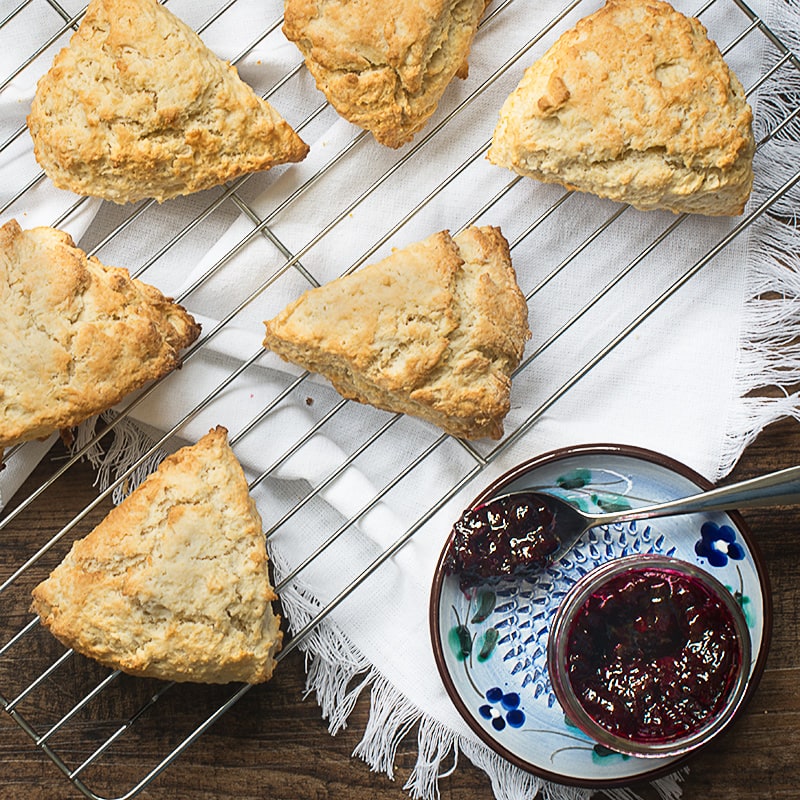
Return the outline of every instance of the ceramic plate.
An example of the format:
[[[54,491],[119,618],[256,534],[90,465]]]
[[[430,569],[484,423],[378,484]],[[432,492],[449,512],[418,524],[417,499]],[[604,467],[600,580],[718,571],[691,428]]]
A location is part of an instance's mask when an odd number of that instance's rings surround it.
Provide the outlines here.
[[[567,721],[553,693],[547,671],[546,658],[549,630],[554,611],[572,584],[583,574],[609,559],[637,553],[662,553],[695,563],[713,575],[732,591],[744,611],[751,639],[753,657],[746,699],[750,697],[762,672],[768,648],[771,622],[770,596],[765,567],[745,523],[737,513],[714,512],[625,523],[589,530],[574,549],[531,581],[508,582],[461,591],[456,576],[446,574],[442,566],[449,539],[438,564],[432,588],[430,618],[435,658],[449,695],[468,724],[486,744],[513,763],[552,781],[588,787],[616,786],[672,772],[686,756],[653,759],[624,756],[599,746]],[[474,505],[507,491],[539,489],[559,495],[589,511],[603,511],[640,506],[685,496],[712,487],[706,480],[682,464],[650,451],[604,444],[556,451],[518,466],[475,499]]]

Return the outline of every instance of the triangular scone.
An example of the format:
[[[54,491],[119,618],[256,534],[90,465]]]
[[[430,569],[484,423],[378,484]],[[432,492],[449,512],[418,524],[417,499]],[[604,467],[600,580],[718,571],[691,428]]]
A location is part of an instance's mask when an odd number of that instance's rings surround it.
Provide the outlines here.
[[[217,426],[197,443],[175,452],[85,538],[74,543],[64,560],[33,592],[32,609],[60,642],[103,664],[137,676],[204,683],[261,682],[271,678],[283,636],[270,603],[277,598],[269,580],[265,540],[261,522],[240,465],[227,442],[225,429]]]
[[[528,337],[527,304],[517,284],[506,241],[497,227],[472,227],[452,238],[446,230],[395,252],[383,260],[317,288],[311,289],[266,323],[265,345],[287,360],[326,377],[343,396],[387,410],[414,415],[431,422],[454,436],[471,439],[503,436],[503,420],[510,407],[511,374],[520,361]]]
[[[709,215],[740,215],[752,189],[754,144],[751,113],[742,86],[699,21],[682,15],[662,0],[609,0],[605,6],[562,35],[546,54],[526,71],[522,81],[503,106],[488,157],[494,163],[535,178],[626,203],[643,210],[660,208]]]
[[[468,68],[467,59],[477,27],[488,0],[408,0],[390,5],[384,0],[361,0],[355,4],[350,0],[285,0],[284,35],[298,46],[317,85],[341,116],[372,133],[379,143],[396,148],[411,140],[434,112],[442,95],[454,76],[466,78]]]
[[[212,53],[198,36],[157,0],[91,0],[80,27],[38,85],[28,121],[37,160],[57,187],[123,204],[150,197],[160,201],[215,186],[240,175],[303,159],[309,148],[274,109],[241,80],[235,68]]]
[[[179,351],[197,338],[201,328],[183,308],[163,296],[156,288],[130,277],[126,269],[106,266],[77,248],[67,233],[43,226],[23,231],[14,219],[0,228],[0,448],[42,437],[70,427],[118,403],[124,396],[150,380],[159,378],[180,365]]]

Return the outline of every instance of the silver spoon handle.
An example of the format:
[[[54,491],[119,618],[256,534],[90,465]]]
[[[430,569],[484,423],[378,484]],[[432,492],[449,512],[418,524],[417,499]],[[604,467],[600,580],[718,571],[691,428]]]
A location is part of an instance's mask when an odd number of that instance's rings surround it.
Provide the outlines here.
[[[800,503],[800,466],[795,466],[757,477],[671,501],[624,511],[596,515],[594,524],[600,525],[645,518],[668,516],[689,513],[781,505],[790,505]]]

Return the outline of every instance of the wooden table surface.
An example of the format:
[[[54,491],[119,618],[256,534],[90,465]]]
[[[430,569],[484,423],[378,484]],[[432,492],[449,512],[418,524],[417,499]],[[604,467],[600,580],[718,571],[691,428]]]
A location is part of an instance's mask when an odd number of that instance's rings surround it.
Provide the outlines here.
[[[253,798],[312,800],[331,798],[398,800],[409,797],[401,788],[415,761],[416,737],[411,734],[398,750],[394,780],[372,771],[360,760],[350,756],[368,719],[367,696],[360,699],[345,730],[332,738],[313,698],[304,697],[304,664],[297,650],[282,662],[274,680],[250,691],[137,796],[154,800],[246,800]],[[772,642],[764,676],[745,713],[720,740],[690,760],[683,796],[691,800],[797,800],[800,790],[800,508],[743,512],[761,546],[772,584],[774,619]],[[217,708],[231,690],[194,686],[175,688],[158,703],[155,719],[143,717],[122,737],[91,776],[90,788],[118,797],[134,786],[174,744],[175,732],[195,726],[198,710]],[[70,469],[33,508],[25,511],[2,531],[2,578],[32,552],[32,543],[45,541],[97,495],[88,464]],[[82,796],[10,718],[0,713],[0,799],[57,800]],[[790,419],[770,426],[749,448],[729,479],[738,479],[800,463],[800,424]],[[101,741],[98,720],[114,728],[121,717],[114,700],[101,698],[86,715],[82,713],[49,740],[70,766],[77,764]],[[50,704],[67,707],[84,693],[94,665],[76,657],[57,679],[47,679],[20,709],[31,718],[46,718]],[[462,758],[456,771],[439,782],[443,800],[493,798],[487,777]],[[34,663],[48,647],[39,643],[33,652],[0,658],[0,690],[5,695],[8,681],[26,685],[41,669]],[[0,624],[14,632],[26,617],[25,585],[9,611],[6,599]],[[156,691],[158,683],[124,678],[118,688],[121,694]],[[55,466],[48,458],[16,497],[25,497]],[[110,506],[104,501],[83,522],[86,531],[104,515]],[[647,799],[657,797],[646,785],[636,789]],[[59,444],[52,453],[57,458],[64,454]]]

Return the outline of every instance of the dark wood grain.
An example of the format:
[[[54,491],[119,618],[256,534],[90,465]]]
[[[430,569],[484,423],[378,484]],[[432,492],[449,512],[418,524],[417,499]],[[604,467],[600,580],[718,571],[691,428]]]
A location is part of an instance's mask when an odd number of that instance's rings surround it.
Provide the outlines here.
[[[352,754],[369,713],[367,697],[361,697],[346,730],[331,738],[313,698],[305,698],[303,657],[295,651],[283,663],[274,681],[251,690],[137,796],[151,800],[244,800],[265,798],[382,800],[408,798],[402,787],[415,760],[416,741],[413,735],[399,748],[394,779],[373,772]],[[800,789],[800,508],[745,512],[767,562],[773,593],[775,630],[764,676],[744,715],[724,737],[692,760],[683,795],[690,800],[796,800]],[[110,797],[122,795],[139,782],[202,717],[228,699],[229,688],[185,686],[170,690],[157,704],[158,713],[144,714],[102,761],[102,768],[85,774],[91,788]],[[89,466],[84,464],[69,470],[34,507],[20,514],[2,533],[0,564],[4,576],[97,496]],[[81,797],[67,779],[8,716],[0,715],[0,799],[49,800]],[[160,684],[122,677],[88,709],[77,712],[68,727],[51,735],[51,746],[74,767],[160,688]],[[54,722],[53,709],[68,708],[83,696],[88,682],[101,680],[106,673],[77,657],[19,704],[20,711],[42,731]],[[731,476],[732,480],[800,463],[800,425],[788,419],[770,427],[751,445]],[[11,697],[5,686],[27,686],[28,678],[61,651],[44,633],[30,636],[22,652],[0,660],[0,680],[7,700]],[[487,778],[463,759],[453,774],[440,782],[443,800],[493,797]],[[25,575],[4,598],[2,629],[15,631],[26,614],[30,580]],[[17,497],[25,497],[59,462],[48,459],[42,463]],[[86,531],[109,510],[104,501],[81,523]],[[48,557],[55,563],[63,554],[57,546]],[[645,798],[656,797],[646,786],[637,788]],[[57,459],[63,455],[58,445],[51,455]]]

